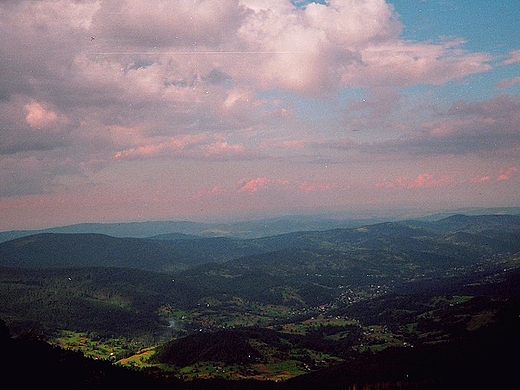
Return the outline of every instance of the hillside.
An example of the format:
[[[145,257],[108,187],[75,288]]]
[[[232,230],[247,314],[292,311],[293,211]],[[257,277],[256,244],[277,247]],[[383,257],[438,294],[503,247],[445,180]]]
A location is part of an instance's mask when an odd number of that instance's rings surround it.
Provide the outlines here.
[[[69,268],[90,266],[99,267],[122,267],[146,270],[161,271],[176,271],[192,267],[202,263],[213,262],[220,262],[245,255],[260,252],[254,245],[245,245],[239,240],[233,240],[226,238],[192,238],[185,236],[173,240],[138,238],[119,238],[98,234],[71,234],[41,233],[0,243],[0,266],[11,267],[36,268],[57,268],[64,267]]]
[[[346,386],[362,388],[445,389],[505,386],[515,378],[514,354],[520,342],[518,333],[520,306],[520,269],[497,278],[475,278],[464,286],[446,285],[442,295],[425,291],[418,295],[394,295],[364,302],[364,313],[352,307],[342,314],[313,316],[267,328],[252,327],[220,330],[213,332],[195,332],[185,337],[175,338],[161,345],[146,363],[170,367],[169,371],[146,369],[139,373],[102,360],[85,359],[80,353],[63,350],[33,338],[7,339],[7,331],[3,327],[1,345],[10,358],[4,380],[18,378],[16,383],[30,385],[49,385],[55,388],[106,388],[140,384],[151,389],[173,388],[180,389],[342,389]],[[18,364],[28,356],[39,362],[35,367]],[[382,314],[381,306],[387,311],[383,322],[372,322]],[[264,381],[268,376],[284,380],[280,382]],[[174,376],[167,374],[176,368],[181,374]],[[477,294],[470,297],[450,294]],[[406,317],[394,316],[405,311]],[[28,370],[33,374],[22,376]]]
[[[201,238],[174,235],[171,240],[164,236],[159,239],[137,238],[119,238],[97,234],[71,234],[43,233],[11,240],[0,244],[0,266],[36,268],[99,266],[134,268],[158,271],[176,271],[211,262],[222,263],[234,259],[286,250],[299,250],[321,253],[333,251],[345,257],[357,259],[391,257],[417,263],[424,262],[428,268],[433,264],[449,263],[461,265],[492,256],[518,252],[520,248],[520,215],[489,215],[485,216],[454,216],[432,222],[408,221],[381,223],[354,228],[298,232],[253,239],[234,239],[221,237]]]
[[[300,231],[323,231],[338,228],[355,228],[365,225],[388,221],[398,221],[405,218],[399,215],[407,215],[410,211],[394,212],[392,217],[386,214],[370,217],[357,213],[305,215],[290,215],[277,217],[230,222],[161,221],[102,223],[84,223],[33,230],[17,230],[0,232],[0,243],[27,236],[44,233],[73,234],[100,234],[118,237],[147,238],[179,234],[183,235],[203,237],[224,237],[245,239],[265,237]],[[468,208],[437,213],[416,218],[417,221],[437,221],[455,215],[477,216],[482,215],[518,215],[520,208]]]
[[[125,237],[140,238],[163,237],[179,234],[203,237],[256,238],[300,231],[306,231],[329,230],[335,228],[357,227],[363,224],[381,221],[381,219],[375,218],[368,219],[349,217],[340,218],[336,216],[316,215],[290,215],[288,216],[235,222],[219,223],[184,221],[158,221],[115,223],[85,223],[47,228],[36,230],[19,230],[0,232],[0,243],[27,236],[44,233],[63,234],[100,234],[123,238]]]
[[[101,268],[52,269],[41,270],[13,268],[0,268],[0,318],[4,319],[15,333],[21,333],[31,330],[47,334],[52,333],[57,329],[65,329],[81,332],[94,332],[104,337],[119,336],[132,337],[147,336],[152,339],[154,335],[167,333],[168,320],[162,316],[158,309],[172,302],[184,308],[195,307],[197,301],[206,295],[203,287],[174,280],[170,275],[138,270],[118,268]]]
[[[434,388],[460,382],[474,368],[490,367],[485,379],[496,380],[509,361],[488,358],[499,353],[501,342],[512,348],[519,338],[514,334],[520,314],[520,217],[516,215],[453,216],[436,221],[412,220],[365,225],[354,228],[298,232],[253,239],[176,235],[151,238],[120,238],[96,234],[39,234],[0,243],[0,316],[16,339],[30,334],[51,344],[107,360],[117,360],[124,366],[139,367],[161,384],[174,382],[183,386],[225,388],[230,379],[236,387],[245,379],[244,388],[267,386],[289,389],[329,382],[331,388],[341,388],[340,383],[408,388]]]

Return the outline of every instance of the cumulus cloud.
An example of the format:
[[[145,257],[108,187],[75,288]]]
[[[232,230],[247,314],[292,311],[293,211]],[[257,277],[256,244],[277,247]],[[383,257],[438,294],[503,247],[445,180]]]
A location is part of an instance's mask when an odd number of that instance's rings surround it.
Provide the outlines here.
[[[396,178],[392,180],[376,183],[375,188],[402,188],[406,189],[425,188],[443,186],[454,183],[454,178],[449,175],[445,175],[437,177],[429,173],[423,173],[414,177],[402,176]]]
[[[105,94],[111,91],[138,94],[143,87],[157,98],[169,92],[167,87],[192,86],[202,82],[215,82],[218,68],[219,80],[249,81],[265,88],[285,88],[303,93],[321,93],[341,86],[378,84],[400,86],[418,83],[438,83],[489,69],[486,55],[463,52],[460,48],[460,41],[436,44],[409,42],[400,39],[401,25],[391,5],[381,0],[359,1],[331,1],[326,4],[312,3],[302,8],[292,6],[290,2],[249,1],[227,0],[217,2],[206,0],[172,2],[160,0],[145,3],[134,0],[120,0],[108,2],[31,2],[12,7],[3,6],[2,14],[4,21],[19,17],[20,24],[5,23],[2,32],[9,42],[3,45],[4,64],[13,73],[21,62],[35,75],[50,80],[71,78],[76,81],[85,76]],[[26,57],[12,57],[17,52]],[[26,50],[15,50],[21,44]]]
[[[366,47],[361,52],[361,62],[353,63],[343,75],[342,80],[345,85],[352,85],[360,87],[367,86],[393,86],[402,87],[414,85],[440,85],[448,81],[462,78],[471,74],[489,71],[492,67],[487,63],[493,58],[485,53],[468,53],[461,48],[463,41],[455,40],[437,43],[420,43],[397,40],[392,40],[387,42]]]
[[[30,103],[26,103],[24,107],[27,113],[25,118],[30,127],[37,129],[42,128],[50,127],[57,122],[58,118],[57,114],[53,111],[44,107],[38,102],[32,102]]]
[[[69,129],[69,122],[67,118],[50,108],[45,104],[19,96],[13,96],[12,100],[0,101],[0,117],[2,123],[0,133],[0,156],[5,155],[13,155],[20,153],[22,158],[31,152],[56,151],[69,145],[70,141],[68,133]]]
[[[0,3],[0,71],[3,76],[0,80],[0,156],[3,167],[17,177],[17,183],[35,183],[24,188],[3,175],[13,194],[47,190],[65,177],[78,175],[86,177],[113,164],[150,159],[186,159],[192,161],[244,161],[273,158],[282,159],[292,152],[310,155],[307,160],[316,159],[316,150],[333,149],[338,153],[364,148],[342,134],[329,142],[325,132],[331,128],[318,128],[297,117],[303,110],[297,105],[301,98],[326,100],[349,88],[369,88],[372,92],[364,104],[353,102],[342,107],[331,105],[345,117],[345,111],[369,114],[377,126],[383,126],[395,108],[398,88],[417,85],[438,85],[490,69],[490,55],[466,51],[462,39],[435,40],[423,42],[405,40],[401,35],[402,25],[392,5],[384,0],[332,0],[325,2],[296,2],[273,0],[154,0],[146,2],[135,0],[96,1],[44,0]],[[519,147],[518,135],[510,129],[518,125],[518,100],[502,96],[496,103],[490,100],[480,105],[462,102],[450,111],[451,118],[422,125],[418,132],[388,143],[376,143],[366,147],[369,153],[383,153],[390,148],[416,153],[452,153]],[[261,178],[242,184],[243,191],[252,191],[274,183]],[[515,63],[519,53],[512,52],[504,64]],[[43,161],[39,174],[34,174],[33,161]],[[17,160],[28,169],[14,169]],[[320,186],[307,184],[301,187],[309,190]]]
[[[516,154],[520,148],[520,134],[518,130],[520,123],[520,100],[516,97],[505,95],[501,95],[485,101],[475,102],[457,101],[439,119],[423,123],[420,127],[413,132],[405,134],[400,139],[362,145],[362,149],[368,152],[391,153],[404,153],[413,155],[424,154],[434,155],[443,154],[489,153],[499,151],[503,153]]]
[[[178,1],[156,0],[145,2],[137,0],[115,0],[103,4],[96,14],[93,22],[91,31],[97,33],[96,38],[101,40],[105,37],[111,40],[116,40],[120,47],[131,47],[135,46],[150,49],[156,47],[182,47],[215,48],[224,43],[235,31],[240,25],[247,11],[237,0],[224,0],[216,2],[209,0],[182,0]]]
[[[265,188],[271,181],[271,180],[265,177],[258,177],[260,178],[248,179],[244,179],[239,182],[239,187],[238,192],[247,192],[252,193],[256,192],[260,189]]]
[[[472,74],[489,70],[491,57],[484,53],[468,53],[462,49],[463,40],[455,39],[437,43],[425,43],[405,41],[399,37],[402,27],[392,6],[381,0],[365,1],[330,1],[326,4],[312,3],[301,9],[290,9],[286,6],[270,8],[268,1],[265,7],[255,6],[253,14],[248,14],[237,33],[240,40],[252,49],[267,53],[258,64],[260,83],[264,88],[281,87],[305,94],[318,95],[338,87],[394,86],[399,87],[420,84],[440,84]]]

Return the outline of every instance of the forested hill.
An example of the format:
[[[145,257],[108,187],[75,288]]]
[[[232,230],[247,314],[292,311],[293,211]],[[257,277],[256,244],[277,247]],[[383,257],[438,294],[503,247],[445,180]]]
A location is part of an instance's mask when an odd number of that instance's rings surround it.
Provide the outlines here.
[[[253,245],[243,245],[239,241],[226,238],[203,238],[164,240],[158,240],[143,238],[119,238],[98,234],[68,234],[42,233],[13,240],[0,244],[0,266],[34,268],[80,267],[90,266],[113,267],[123,267],[159,271],[177,271],[208,262],[221,262],[234,258],[259,252]]]
[[[397,258],[407,261],[423,261],[461,263],[498,255],[520,252],[520,215],[489,215],[475,216],[455,215],[438,221],[422,221],[416,220],[381,223],[352,228],[315,231],[296,232],[254,239],[236,239],[221,237],[199,237],[175,234],[151,238],[118,238],[105,235],[80,233],[76,234],[41,233],[0,243],[0,266],[9,267],[44,268],[97,266],[110,267],[124,267],[157,271],[177,271],[208,263],[222,263],[232,260],[283,251],[304,251],[319,254],[334,252],[350,259]]]
[[[129,222],[113,223],[84,223],[33,230],[13,230],[0,232],[0,243],[27,236],[44,233],[75,234],[100,234],[121,238],[125,237],[142,238],[159,237],[172,238],[175,234],[204,237],[224,237],[245,239],[266,237],[294,232],[307,231],[324,231],[334,229],[356,228],[365,225],[371,225],[382,222],[397,221],[404,219],[396,214],[392,217],[376,216],[369,217],[355,214],[346,215],[328,214],[319,214],[317,215],[289,215],[278,217],[231,222],[160,221]],[[520,214],[520,208],[504,208],[482,209],[465,209],[464,211],[439,213],[418,218],[417,220],[430,221],[437,221],[455,214],[472,216],[505,215],[511,215]]]
[[[520,316],[520,215],[456,215],[436,221],[408,220],[321,231],[303,231],[252,239],[189,236],[182,233],[151,238],[119,238],[98,234],[38,234],[0,243],[0,316],[15,337],[5,338],[10,374],[27,372],[56,389],[64,380],[75,388],[93,388],[94,383],[107,383],[111,388],[128,383],[175,388],[266,388],[279,389],[324,388],[386,388],[417,389],[499,387],[502,379],[515,377],[510,358],[517,348]],[[129,377],[110,363],[139,367],[154,380],[138,375]],[[55,345],[81,351],[94,360],[83,361],[78,354],[63,351]],[[25,337],[38,336],[54,345],[26,343]]]
[[[381,222],[380,218],[371,218],[367,219],[330,217],[318,215],[292,215],[287,216],[237,222],[219,223],[184,221],[157,221],[114,223],[83,223],[36,230],[17,230],[0,232],[0,243],[25,236],[43,233],[78,234],[86,234],[91,233],[108,235],[114,237],[123,237],[146,238],[177,233],[178,234],[191,235],[205,237],[220,237],[257,238],[298,231],[321,230],[329,230],[335,228],[357,227],[363,224]]]

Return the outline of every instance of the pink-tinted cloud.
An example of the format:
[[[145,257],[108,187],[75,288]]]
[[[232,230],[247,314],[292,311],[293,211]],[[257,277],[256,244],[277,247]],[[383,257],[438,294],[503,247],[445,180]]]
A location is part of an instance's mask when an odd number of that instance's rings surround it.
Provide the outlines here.
[[[473,183],[483,183],[488,182],[492,180],[492,177],[489,175],[475,175],[471,181]]]
[[[305,181],[299,184],[299,190],[303,193],[323,192],[327,192],[331,190],[336,187],[334,184],[330,183],[315,183],[307,181]]]
[[[285,6],[273,6],[266,2],[264,7],[255,2],[254,13],[248,14],[238,32],[238,37],[250,47],[270,54],[260,64],[260,84],[266,87],[277,86],[301,93],[314,95],[343,86],[406,86],[420,84],[440,84],[472,74],[490,70],[490,56],[484,53],[468,53],[461,48],[464,42],[459,39],[437,43],[423,43],[406,41],[399,38],[401,27],[391,6],[384,1],[372,0],[360,2],[330,1],[326,4],[312,3],[297,11]]]
[[[509,88],[519,83],[520,83],[520,76],[518,76],[511,78],[502,80],[497,83],[496,86],[498,88],[504,89]]]
[[[260,143],[259,147],[263,149],[276,149],[299,150],[303,149],[307,146],[308,142],[303,140],[265,140]]]
[[[161,0],[155,1],[153,5],[136,0],[115,0],[101,5],[92,22],[92,30],[100,32],[96,39],[102,40],[104,35],[111,37],[127,47],[137,45],[143,47],[159,46],[164,47],[182,47],[188,45],[207,47],[213,47],[221,43],[230,36],[241,23],[247,10],[239,4],[239,0],[224,0],[216,2],[206,0],[184,1],[169,1]]]
[[[224,195],[228,193],[228,190],[219,186],[215,185],[209,189],[204,189],[197,192],[193,195],[193,199],[205,199],[223,196]]]
[[[141,158],[163,156],[166,154],[172,154],[179,153],[187,149],[200,145],[209,139],[206,134],[198,134],[196,135],[186,135],[179,137],[174,137],[164,140],[159,140],[158,142],[147,145],[136,146],[125,150],[119,151],[113,155],[115,159]]]
[[[459,155],[473,153],[498,153],[515,155],[520,149],[520,133],[518,129],[520,125],[520,100],[517,96],[499,95],[488,100],[473,102],[460,101],[456,102],[442,115],[437,114],[434,120],[422,123],[413,131],[403,135],[398,139],[362,145],[362,150],[368,153],[374,152],[383,154],[390,153],[403,153],[413,155]]]
[[[205,160],[242,160],[257,159],[265,157],[258,152],[250,150],[241,144],[231,144],[224,140],[218,135],[212,135],[205,133],[199,134],[188,134],[176,137],[167,137],[149,138],[139,141],[145,145],[138,145],[122,150],[116,152],[113,156],[115,160],[157,158],[183,158]]]
[[[243,158],[247,157],[247,149],[243,145],[235,144],[230,144],[222,139],[211,144],[203,146],[204,155],[210,158],[225,159],[232,159],[238,157]]]
[[[338,187],[335,184],[326,182],[319,182],[307,180],[299,181],[296,180],[270,179],[266,177],[260,177],[253,179],[244,179],[239,182],[239,186],[238,193],[254,193],[260,190],[272,190],[273,192],[277,192],[281,190],[289,194],[307,194],[328,192]]]
[[[507,168],[501,168],[496,172],[492,174],[477,175],[473,178],[472,182],[478,183],[487,182],[495,182],[508,181],[512,179],[518,172],[518,168],[515,166]]]
[[[438,176],[428,173],[423,173],[414,177],[404,176],[400,176],[390,180],[387,180],[376,183],[375,188],[400,189],[411,189],[420,188],[441,187],[453,185],[472,183],[486,183],[506,181],[511,180],[518,172],[518,167],[510,167],[508,168],[500,168],[498,172],[482,174],[476,174],[468,179],[467,174],[462,177],[456,178],[453,174]]]
[[[271,180],[265,177],[257,177],[259,178],[249,179],[244,179],[239,182],[239,187],[238,192],[241,193],[254,193],[261,189],[265,188],[267,186],[271,183]]]
[[[501,169],[497,177],[498,182],[499,181],[503,181],[510,180],[514,174],[515,176],[518,171],[518,168],[516,167],[512,167],[505,169]]]
[[[18,95],[9,100],[0,101],[0,161],[3,155],[15,155],[19,153],[21,158],[25,158],[28,153],[45,153],[41,157],[49,161],[58,157],[50,154],[66,150],[72,140],[69,135],[70,127],[68,118],[46,103],[36,101],[25,96]]]
[[[56,123],[58,119],[58,115],[54,111],[47,109],[41,104],[37,102],[32,102],[25,105],[25,109],[27,113],[26,118],[27,123],[33,128],[43,128],[48,127]]]
[[[376,183],[375,188],[394,188],[409,189],[424,188],[444,186],[449,185],[454,183],[454,179],[451,175],[435,176],[431,174],[427,173],[422,173],[415,177],[401,176],[389,181],[385,181]]]

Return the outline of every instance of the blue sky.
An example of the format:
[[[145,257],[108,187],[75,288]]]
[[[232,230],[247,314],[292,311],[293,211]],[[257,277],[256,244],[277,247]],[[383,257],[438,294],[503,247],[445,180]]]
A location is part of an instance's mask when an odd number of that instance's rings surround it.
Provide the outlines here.
[[[32,228],[83,222],[190,219],[195,220],[232,219],[298,213],[326,212],[357,215],[407,210],[410,216],[448,208],[520,206],[520,35],[518,31],[519,1],[494,1],[332,0],[325,2],[267,0],[97,1],[44,0],[0,3],[0,73],[0,230]]]
[[[498,55],[507,54],[509,50],[520,47],[520,34],[514,32],[520,20],[520,4],[513,0],[486,1],[482,0],[469,1],[443,1],[395,0],[391,2],[400,16],[403,23],[403,36],[410,39],[419,40],[435,39],[435,37],[450,36],[461,37],[467,40],[466,46],[467,50],[484,51]]]
[[[451,36],[465,39],[464,49],[491,53],[495,58],[494,62],[499,63],[505,59],[511,51],[520,48],[520,33],[516,32],[520,19],[520,3],[516,1],[488,1],[478,0],[469,2],[462,1],[395,0],[391,2],[400,16],[403,26],[403,37],[414,40],[433,40]],[[459,95],[469,98],[481,98],[492,96],[495,84],[501,80],[510,76],[512,72],[520,73],[520,67],[517,63],[515,67],[496,67],[492,73],[481,75],[474,75],[472,81],[462,85],[458,83],[452,88],[448,85],[445,92],[448,97]],[[513,91],[518,93],[520,89],[517,83]],[[474,84],[480,84],[477,89]]]

